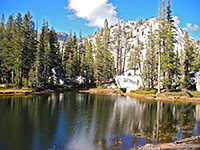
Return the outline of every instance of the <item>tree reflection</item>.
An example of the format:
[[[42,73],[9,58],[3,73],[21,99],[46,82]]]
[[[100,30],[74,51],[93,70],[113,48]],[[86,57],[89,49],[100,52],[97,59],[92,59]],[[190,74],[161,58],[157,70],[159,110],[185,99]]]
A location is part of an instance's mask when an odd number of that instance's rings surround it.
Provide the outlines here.
[[[26,97],[9,97],[0,99],[0,142],[1,140],[0,149],[47,149],[54,146],[63,149],[83,149],[87,147],[94,149],[106,149],[117,148],[121,149],[136,148],[148,143],[155,143],[170,142],[179,138],[183,138],[199,134],[200,109],[200,105],[150,101],[140,100],[128,97],[113,95],[101,95],[81,93],[52,93],[54,94],[41,95]]]

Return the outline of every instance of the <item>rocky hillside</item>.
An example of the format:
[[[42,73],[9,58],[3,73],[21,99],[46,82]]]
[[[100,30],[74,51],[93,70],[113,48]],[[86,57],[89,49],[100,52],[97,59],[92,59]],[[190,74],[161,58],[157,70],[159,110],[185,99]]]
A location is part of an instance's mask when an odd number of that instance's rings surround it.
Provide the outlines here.
[[[138,37],[139,39],[143,44],[143,48],[144,48],[142,51],[143,58],[145,58],[146,48],[148,37],[149,33],[151,29],[151,27],[154,34],[158,29],[159,23],[157,18],[152,18],[147,20],[133,21],[129,21],[125,22],[121,21],[116,25],[110,27],[110,47],[113,51],[113,54],[116,59],[115,49],[117,44],[115,36],[116,32],[119,28],[119,25],[121,30],[120,36],[122,53],[123,55],[126,45],[125,47],[126,39],[126,35],[129,35],[128,42],[128,44],[132,47],[125,57],[126,62],[127,62],[130,55],[130,51],[132,50],[134,45],[137,45],[137,41]],[[177,40],[175,44],[173,45],[175,46],[174,51],[178,49],[179,55],[182,48],[183,50],[184,46],[184,32],[179,26],[175,25],[174,24],[174,28],[173,28],[176,40]],[[85,38],[92,40],[94,46],[95,44],[95,38],[97,34],[96,32],[95,34],[87,37]],[[191,36],[190,35],[190,40],[195,44],[198,42]],[[126,67],[125,71],[127,69],[127,65]]]
[[[57,35],[60,46],[60,51],[62,52],[64,49],[64,45],[66,40],[68,36],[65,32],[57,32]]]

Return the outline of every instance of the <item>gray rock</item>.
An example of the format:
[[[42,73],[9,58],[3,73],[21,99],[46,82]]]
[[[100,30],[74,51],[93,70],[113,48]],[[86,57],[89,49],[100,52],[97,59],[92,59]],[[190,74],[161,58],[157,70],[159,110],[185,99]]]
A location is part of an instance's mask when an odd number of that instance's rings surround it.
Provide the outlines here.
[[[200,72],[197,72],[196,75],[196,87],[197,91],[200,91]]]
[[[60,69],[58,68],[53,68],[52,70],[52,74],[53,74],[51,78],[50,79],[50,80],[53,79],[53,83],[62,84],[62,85],[66,84],[66,79],[62,77],[62,73]]]

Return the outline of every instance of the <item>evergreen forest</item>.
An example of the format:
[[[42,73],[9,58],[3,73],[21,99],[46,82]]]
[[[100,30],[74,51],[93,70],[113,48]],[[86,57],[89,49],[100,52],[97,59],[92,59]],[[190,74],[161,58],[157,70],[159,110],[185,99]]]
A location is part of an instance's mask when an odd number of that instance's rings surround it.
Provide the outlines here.
[[[176,87],[187,88],[191,88],[191,76],[194,76],[200,69],[200,42],[192,43],[187,32],[184,33],[184,46],[180,53],[174,48],[174,43],[176,43],[175,34],[173,31],[174,26],[172,17],[172,13],[169,0],[166,9],[164,6],[164,2],[162,0],[162,7],[160,11],[160,16],[156,19],[159,23],[159,28],[155,33],[151,30],[148,34],[148,39],[145,46],[138,37],[137,44],[132,45],[127,41],[133,36],[121,28],[119,24],[114,33],[114,37],[111,38],[110,27],[106,18],[104,28],[96,32],[93,36],[95,43],[88,37],[83,38],[80,31],[79,35],[70,32],[65,42],[63,51],[61,51],[56,31],[52,27],[50,30],[47,19],[43,21],[42,28],[39,32],[37,31],[31,15],[29,11],[23,16],[19,13],[15,16],[11,14],[6,22],[3,14],[1,18],[0,29],[0,83],[12,84],[17,87],[42,87],[53,82],[49,79],[52,75],[52,68],[59,68],[62,72],[62,76],[69,80],[77,76],[83,76],[85,79],[85,84],[94,84],[98,85],[107,81],[117,75],[125,71],[126,65],[129,70],[139,71],[143,84],[142,88],[154,89],[158,85],[158,93],[161,81],[164,89],[168,90]],[[145,58],[141,52],[144,47],[146,48]],[[122,49],[122,38],[124,43]],[[125,55],[130,52],[130,56]]]

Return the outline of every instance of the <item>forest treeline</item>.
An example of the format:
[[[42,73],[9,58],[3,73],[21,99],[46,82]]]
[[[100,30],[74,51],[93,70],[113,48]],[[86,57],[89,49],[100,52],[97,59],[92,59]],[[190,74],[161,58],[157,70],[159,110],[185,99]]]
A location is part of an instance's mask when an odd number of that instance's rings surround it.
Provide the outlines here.
[[[183,88],[188,88],[190,84],[190,76],[199,70],[200,66],[200,49],[195,45],[199,45],[199,40],[196,44],[191,41],[187,32],[185,32],[184,39],[184,46],[180,53],[174,47],[174,43],[176,43],[175,34],[173,31],[174,26],[171,14],[172,13],[169,0],[166,9],[164,7],[164,1],[162,1],[162,8],[160,11],[160,15],[157,19],[159,23],[159,29],[153,32],[151,25],[148,35],[148,39],[145,46],[137,36],[137,44],[131,45],[128,41],[132,35],[123,30],[119,23],[114,32],[114,37],[111,37],[107,19],[105,21],[105,25],[103,29],[97,32],[92,36],[95,38],[94,42],[89,38],[82,38],[81,31],[78,36],[70,32],[64,46],[64,50],[60,52],[60,47],[56,32],[53,28],[49,30],[48,22],[44,20],[42,28],[38,34],[35,28],[35,24],[29,11],[23,16],[19,13],[14,19],[14,15],[9,16],[7,23],[4,22],[4,15],[2,15],[0,27],[0,83],[11,83],[16,86],[23,87],[21,86],[40,87],[52,81],[49,80],[52,75],[52,68],[59,68],[63,73],[63,77],[69,79],[77,76],[81,76],[85,77],[87,83],[99,83],[120,74],[120,73],[125,71],[125,65],[127,64],[128,68],[136,71],[139,70],[141,79],[142,79],[143,88],[155,88],[159,82],[162,82],[163,87],[168,90],[175,86],[180,86]],[[146,49],[146,56],[142,55],[142,49]],[[128,52],[130,55],[126,60]]]

